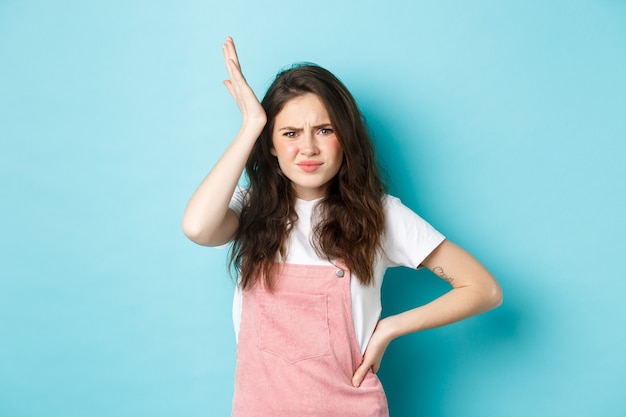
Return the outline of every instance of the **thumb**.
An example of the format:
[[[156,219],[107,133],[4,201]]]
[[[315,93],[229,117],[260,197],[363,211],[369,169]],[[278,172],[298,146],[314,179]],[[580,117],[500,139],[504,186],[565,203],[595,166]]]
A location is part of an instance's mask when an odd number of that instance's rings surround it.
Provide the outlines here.
[[[363,362],[355,372],[352,379],[352,385],[357,388],[360,386],[371,367],[372,366],[368,363]]]

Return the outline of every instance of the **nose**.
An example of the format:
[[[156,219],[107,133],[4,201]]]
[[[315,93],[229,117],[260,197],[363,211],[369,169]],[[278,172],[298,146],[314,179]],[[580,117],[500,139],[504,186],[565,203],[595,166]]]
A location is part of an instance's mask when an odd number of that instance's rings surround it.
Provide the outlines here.
[[[317,155],[319,153],[319,149],[317,145],[317,141],[314,134],[310,132],[305,132],[302,136],[302,143],[300,148],[300,152],[302,155],[309,156]]]

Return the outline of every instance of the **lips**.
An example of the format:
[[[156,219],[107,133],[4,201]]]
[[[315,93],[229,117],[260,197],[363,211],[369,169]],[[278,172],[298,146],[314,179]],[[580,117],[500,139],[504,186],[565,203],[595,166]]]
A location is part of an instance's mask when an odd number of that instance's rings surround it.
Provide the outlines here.
[[[296,164],[300,169],[306,172],[313,172],[320,168],[322,164],[322,162],[314,161],[303,161]]]

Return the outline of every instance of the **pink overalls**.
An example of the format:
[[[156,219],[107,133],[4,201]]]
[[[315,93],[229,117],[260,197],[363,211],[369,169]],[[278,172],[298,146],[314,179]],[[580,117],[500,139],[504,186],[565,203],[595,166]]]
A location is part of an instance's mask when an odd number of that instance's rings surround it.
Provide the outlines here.
[[[250,290],[243,291],[243,308],[237,348],[237,362],[232,417],[385,417],[389,416],[386,397],[378,377],[370,371],[359,388],[354,388],[351,383],[352,375],[363,360],[355,336],[352,315],[350,285],[350,270],[342,263],[337,263],[338,267],[285,264],[277,264],[273,293],[266,291],[260,283]]]

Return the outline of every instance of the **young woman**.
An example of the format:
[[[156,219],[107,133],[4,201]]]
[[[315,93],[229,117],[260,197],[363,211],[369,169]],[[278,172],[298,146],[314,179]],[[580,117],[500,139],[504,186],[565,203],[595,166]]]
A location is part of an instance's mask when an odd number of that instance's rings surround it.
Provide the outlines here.
[[[315,65],[299,65],[279,73],[260,103],[244,78],[232,38],[227,38],[222,48],[230,79],[224,82],[242,113],[241,130],[190,199],[183,220],[183,232],[195,243],[215,247],[232,241],[231,259],[239,274],[233,312],[237,341],[237,362],[232,415],[238,417],[323,416],[388,417],[386,396],[376,374],[388,344],[399,336],[452,323],[498,306],[502,298],[500,287],[491,275],[472,255],[448,240],[396,198],[386,195],[379,177],[372,146],[357,105],[346,87],[331,73]],[[380,290],[385,268],[402,265],[413,268],[426,267],[451,284],[451,291],[427,304],[381,320]],[[250,185],[244,190],[236,188],[244,167]]]

